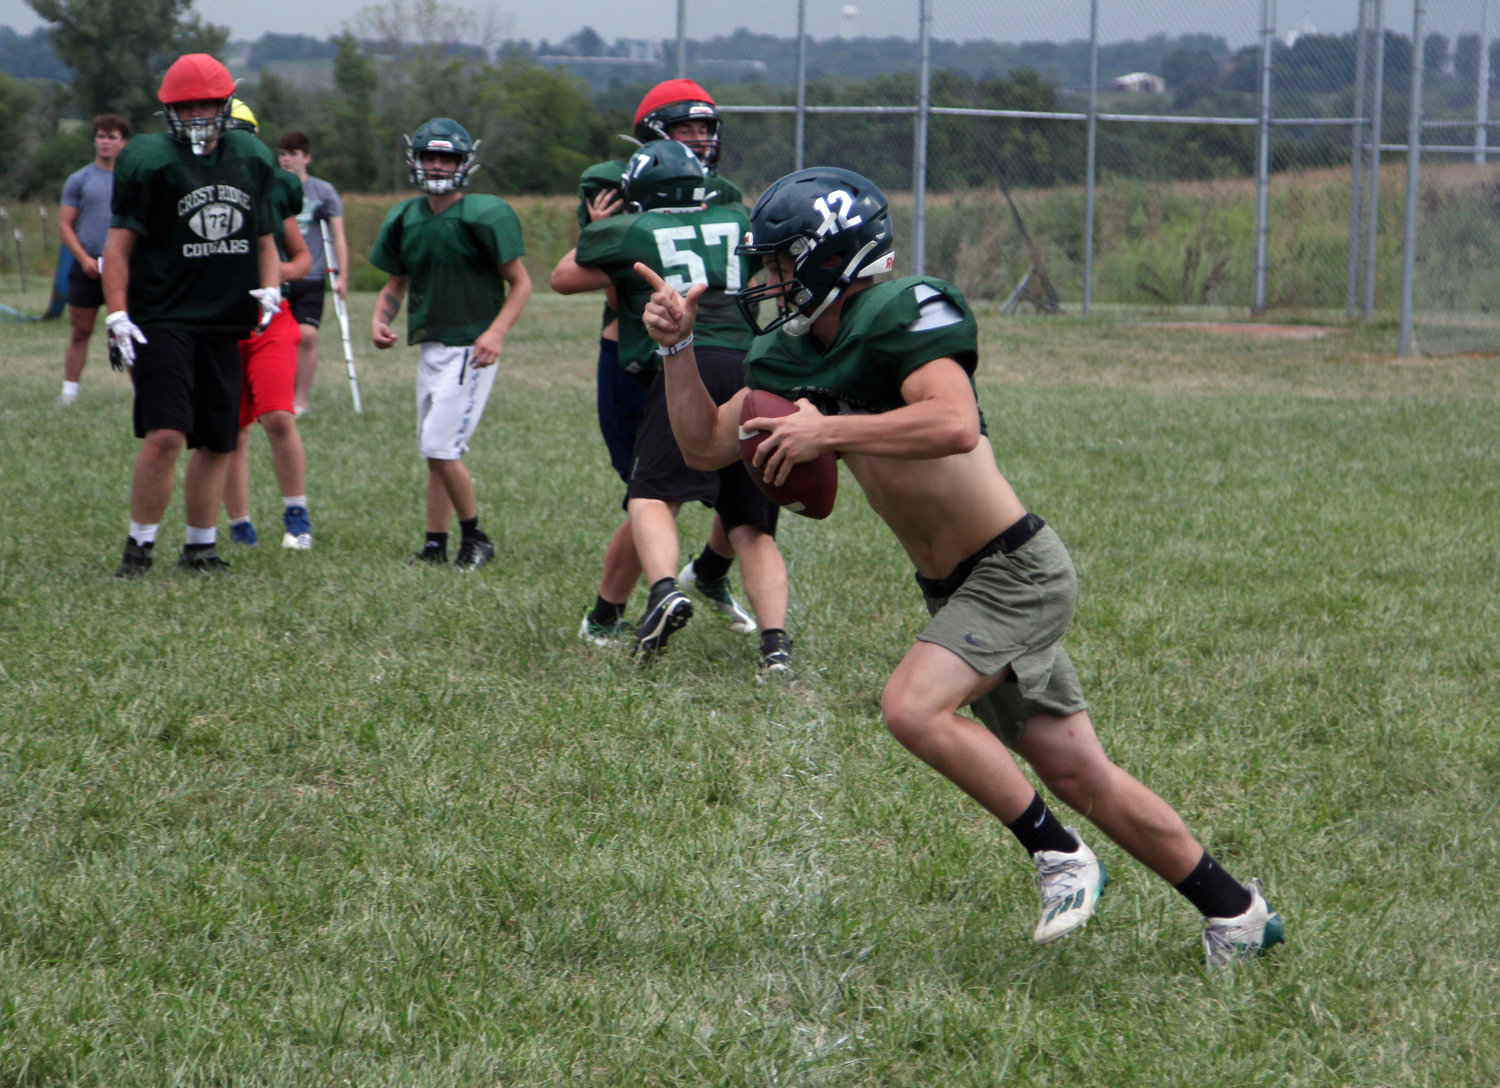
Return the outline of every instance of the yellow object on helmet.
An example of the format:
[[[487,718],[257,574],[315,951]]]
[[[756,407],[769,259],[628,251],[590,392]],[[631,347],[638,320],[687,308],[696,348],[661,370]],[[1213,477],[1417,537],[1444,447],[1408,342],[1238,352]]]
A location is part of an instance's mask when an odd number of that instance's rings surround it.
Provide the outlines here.
[[[253,112],[248,105],[238,98],[234,98],[231,102],[230,121],[226,127],[230,129],[243,129],[252,133],[258,133],[258,122]]]

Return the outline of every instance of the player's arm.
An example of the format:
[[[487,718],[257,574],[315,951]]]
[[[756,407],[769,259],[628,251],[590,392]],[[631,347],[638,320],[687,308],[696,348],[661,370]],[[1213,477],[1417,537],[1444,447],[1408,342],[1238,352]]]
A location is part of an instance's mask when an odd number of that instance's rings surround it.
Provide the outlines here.
[[[408,288],[408,277],[404,275],[390,275],[378,294],[372,319],[372,339],[377,348],[386,349],[396,345],[399,341],[399,336],[391,329],[390,325],[399,313]]]
[[[329,216],[328,221],[334,245],[338,273],[335,291],[340,299],[347,297],[348,271],[349,267],[348,248],[344,216]]]
[[[312,256],[303,238],[295,217],[289,217],[282,221],[288,260],[279,263],[279,273],[281,282],[291,282],[307,275],[312,265]]]
[[[110,227],[107,234],[104,255],[104,268],[101,275],[102,287],[107,313],[126,311],[129,279],[129,262],[138,237],[136,232],[128,228]]]
[[[606,272],[596,266],[580,265],[577,261],[576,246],[561,258],[550,276],[549,283],[553,291],[563,294],[571,294],[609,288],[612,281]]]
[[[793,465],[813,458],[827,450],[917,460],[943,457],[971,451],[981,438],[979,409],[967,373],[955,359],[946,357],[932,360],[912,372],[900,386],[905,406],[888,412],[872,414],[823,415],[807,400],[798,400],[798,412],[788,416],[747,420],[745,429],[770,431],[754,457],[768,482],[783,484]]]
[[[518,256],[498,266],[499,273],[508,285],[506,299],[491,325],[476,339],[472,361],[477,368],[491,365],[498,361],[504,338],[512,327],[527,303],[532,292],[532,284],[528,273]]]
[[[257,240],[260,287],[279,290],[281,281],[280,276],[280,256],[274,234],[268,233],[259,236]]]
[[[716,405],[699,375],[691,339],[700,297],[708,289],[706,284],[693,284],[684,297],[671,287],[648,265],[638,262],[633,266],[654,290],[643,314],[643,325],[656,344],[676,350],[662,358],[666,387],[666,397],[672,429],[688,467],[707,472],[733,464],[739,457],[738,417],[745,390],[741,390],[722,406]]]
[[[83,272],[91,278],[99,278],[99,268],[96,259],[85,250],[76,232],[76,224],[79,214],[79,207],[71,205],[64,204],[60,206],[58,222],[60,238],[63,244],[74,256]]]

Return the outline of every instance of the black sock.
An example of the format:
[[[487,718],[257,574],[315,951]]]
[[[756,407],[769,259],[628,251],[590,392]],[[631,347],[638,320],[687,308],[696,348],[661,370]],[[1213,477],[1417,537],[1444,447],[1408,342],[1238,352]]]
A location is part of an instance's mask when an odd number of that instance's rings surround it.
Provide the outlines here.
[[[760,651],[762,655],[781,650],[790,651],[792,643],[784,629],[776,628],[765,628],[760,635]]]
[[[426,535],[425,550],[446,550],[448,536],[448,532],[433,532],[429,531]]]
[[[668,593],[678,589],[675,577],[668,576],[658,580],[651,585],[649,593],[648,608],[655,605]]]
[[[1019,819],[1005,825],[1028,852],[1033,855],[1041,851],[1071,853],[1077,850],[1080,843],[1056,817],[1039,794],[1035,793],[1032,802]]]
[[[460,519],[459,523],[462,538],[483,541],[489,540],[487,536],[479,529],[479,519],[477,515],[470,519]]]
[[[714,582],[726,577],[734,558],[721,556],[706,544],[703,551],[694,561],[694,567],[696,575],[699,581],[708,582]]]
[[[624,617],[625,609],[625,604],[608,601],[601,596],[596,596],[596,603],[591,612],[589,618],[592,623],[602,626],[608,626],[619,622]]]
[[[1222,918],[1235,917],[1247,911],[1252,901],[1250,891],[1226,872],[1205,850],[1198,864],[1189,876],[1173,886],[1205,916]]]

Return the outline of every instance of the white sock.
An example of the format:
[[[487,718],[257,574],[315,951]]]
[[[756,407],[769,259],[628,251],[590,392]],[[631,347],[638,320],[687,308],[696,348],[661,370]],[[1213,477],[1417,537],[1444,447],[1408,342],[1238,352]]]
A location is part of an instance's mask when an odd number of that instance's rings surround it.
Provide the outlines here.
[[[153,544],[156,540],[160,523],[150,524],[144,524],[131,520],[129,524],[129,537],[141,546]]]
[[[283,501],[284,507],[298,506],[307,507],[307,499],[305,495],[300,496],[284,496]]]
[[[231,518],[229,523],[231,527],[243,524],[251,524],[251,518],[247,517],[235,518]]]
[[[75,397],[79,394],[80,386],[78,381],[68,381],[64,380],[63,385],[62,394],[67,397]]]
[[[189,546],[210,545],[216,544],[216,525],[202,528],[187,526],[185,544]]]

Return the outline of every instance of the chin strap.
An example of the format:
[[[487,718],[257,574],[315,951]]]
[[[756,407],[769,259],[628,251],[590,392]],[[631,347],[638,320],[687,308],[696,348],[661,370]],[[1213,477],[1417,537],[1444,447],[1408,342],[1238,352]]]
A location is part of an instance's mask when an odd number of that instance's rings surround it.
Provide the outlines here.
[[[811,314],[804,315],[800,314],[788,319],[781,327],[790,336],[799,337],[807,334],[815,322],[827,309],[859,275],[862,270],[860,266],[867,255],[877,246],[878,241],[872,240],[859,249],[847,264],[832,288]]]

